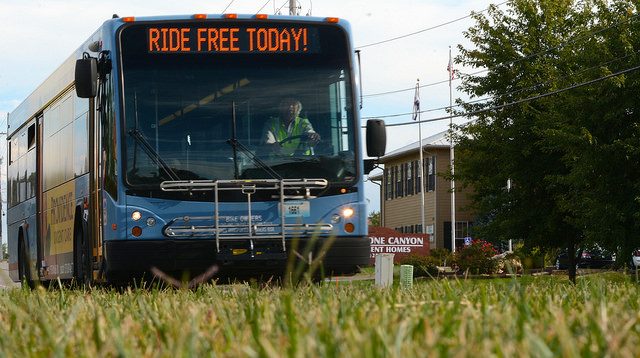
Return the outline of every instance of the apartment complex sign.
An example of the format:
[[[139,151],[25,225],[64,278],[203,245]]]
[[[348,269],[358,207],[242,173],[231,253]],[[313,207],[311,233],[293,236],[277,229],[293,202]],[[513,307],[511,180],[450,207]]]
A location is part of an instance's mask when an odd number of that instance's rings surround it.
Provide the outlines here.
[[[387,228],[369,226],[369,236],[371,247],[370,259],[372,264],[375,260],[375,255],[383,253],[389,253],[394,254],[394,263],[400,259],[411,254],[420,254],[425,255],[429,253],[429,235],[425,234],[407,233],[403,233]]]

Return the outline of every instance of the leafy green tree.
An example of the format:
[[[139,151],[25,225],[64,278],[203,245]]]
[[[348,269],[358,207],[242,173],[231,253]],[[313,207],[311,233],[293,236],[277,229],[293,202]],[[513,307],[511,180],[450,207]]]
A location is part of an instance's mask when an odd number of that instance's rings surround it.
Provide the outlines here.
[[[512,0],[504,11],[494,6],[487,13],[474,15],[477,24],[464,33],[472,44],[471,48],[460,47],[456,62],[487,71],[465,76],[460,88],[473,98],[490,98],[486,101],[463,103],[463,108],[473,121],[461,127],[457,136],[456,183],[472,185],[475,190],[474,205],[481,217],[477,231],[480,236],[491,240],[522,239],[528,247],[566,248],[571,253],[583,241],[597,241],[609,247],[628,246],[638,228],[640,192],[637,177],[639,168],[638,141],[638,74],[634,72],[585,85],[578,85],[610,75],[638,63],[637,52],[640,47],[636,5],[631,1]],[[575,265],[571,262],[569,276],[575,281]],[[505,190],[507,179],[513,183],[510,191]]]
[[[370,226],[380,226],[381,224],[381,215],[380,211],[374,211],[370,213],[369,214],[368,218]]]
[[[638,16],[638,2],[616,1],[611,4],[596,2],[598,17],[592,21],[591,28],[594,35],[589,38],[586,47],[589,51],[576,52],[576,63],[591,70],[585,72],[580,81],[586,81],[594,77],[603,77],[629,70],[622,75],[612,77],[600,82],[596,85],[579,88],[572,93],[572,103],[564,108],[564,115],[571,119],[566,127],[547,142],[548,147],[564,152],[563,160],[569,169],[568,173],[557,177],[558,182],[573,189],[567,191],[562,205],[575,219],[575,225],[581,228],[586,241],[599,243],[611,250],[620,250],[619,258],[624,262],[629,259],[631,251],[638,242],[640,227],[640,119],[640,73],[634,69],[640,62],[640,20]]]

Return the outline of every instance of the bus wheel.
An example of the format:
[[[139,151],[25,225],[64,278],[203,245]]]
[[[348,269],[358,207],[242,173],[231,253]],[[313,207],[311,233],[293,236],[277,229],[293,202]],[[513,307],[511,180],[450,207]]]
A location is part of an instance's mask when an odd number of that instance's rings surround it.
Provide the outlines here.
[[[90,258],[88,254],[88,247],[86,235],[85,235],[81,225],[77,224],[74,231],[74,279],[77,284],[81,286],[88,286],[91,282],[91,273]]]
[[[18,242],[18,263],[19,279],[22,284],[30,288],[35,288],[35,282],[31,278],[31,271],[28,258],[29,257],[27,253],[26,246],[22,238],[20,238]]]

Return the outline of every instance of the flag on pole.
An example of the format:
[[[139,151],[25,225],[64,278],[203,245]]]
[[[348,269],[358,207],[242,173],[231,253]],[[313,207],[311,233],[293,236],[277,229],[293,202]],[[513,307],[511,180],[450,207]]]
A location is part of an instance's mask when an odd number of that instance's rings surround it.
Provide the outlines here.
[[[419,88],[419,79],[416,84],[414,98],[413,115],[413,119],[415,122],[418,118],[420,110]]]
[[[452,81],[455,77],[455,71],[453,67],[452,59],[450,58],[449,57],[449,62],[447,68],[448,73],[449,72],[450,78]]]

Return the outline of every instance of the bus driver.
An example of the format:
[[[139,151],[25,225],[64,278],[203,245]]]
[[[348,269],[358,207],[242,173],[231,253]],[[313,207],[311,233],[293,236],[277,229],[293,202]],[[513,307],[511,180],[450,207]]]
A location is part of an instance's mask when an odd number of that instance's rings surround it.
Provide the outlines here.
[[[312,147],[320,141],[320,135],[316,133],[308,119],[300,117],[302,106],[301,102],[292,98],[286,98],[281,101],[279,107],[279,117],[270,119],[267,125],[264,138],[264,142],[276,153],[283,155],[292,155],[299,153],[306,155],[313,155]]]

